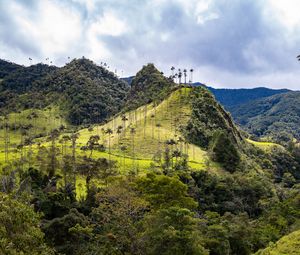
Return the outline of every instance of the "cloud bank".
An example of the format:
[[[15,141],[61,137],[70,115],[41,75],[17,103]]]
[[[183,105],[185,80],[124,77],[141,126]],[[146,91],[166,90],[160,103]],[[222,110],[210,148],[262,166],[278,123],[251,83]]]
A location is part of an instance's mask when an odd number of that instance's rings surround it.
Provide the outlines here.
[[[152,62],[169,75],[171,66],[194,69],[194,79],[216,87],[247,87],[264,86],[278,88],[300,89],[300,65],[295,58],[300,52],[300,17],[297,11],[297,0],[262,0],[147,0],[59,0],[13,0],[0,2],[0,58],[27,65],[29,56],[36,62],[44,62],[47,57],[57,65],[63,65],[68,61],[68,57],[75,58],[84,56],[93,59],[96,63],[107,62],[113,70],[117,69],[120,75],[123,69],[123,76],[135,74],[145,63]]]

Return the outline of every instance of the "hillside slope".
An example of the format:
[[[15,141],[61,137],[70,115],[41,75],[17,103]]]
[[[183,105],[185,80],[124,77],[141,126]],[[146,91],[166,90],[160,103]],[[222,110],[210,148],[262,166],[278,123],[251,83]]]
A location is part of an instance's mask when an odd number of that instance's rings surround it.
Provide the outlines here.
[[[112,73],[102,67],[96,65],[91,61],[83,58],[81,59],[75,59],[65,66],[61,68],[40,64],[16,70],[5,77],[1,83],[0,90],[0,96],[1,102],[0,109],[4,112],[10,112],[32,108],[42,109],[50,105],[58,106],[61,112],[68,121],[72,124],[83,124],[100,122],[112,115],[118,113],[124,104],[126,95],[130,87],[124,82],[120,80]]]
[[[267,248],[263,250],[261,250],[254,254],[259,255],[298,255],[300,250],[300,230],[293,232],[290,234],[283,237],[278,241],[274,244],[272,244]]]
[[[238,107],[231,112],[234,118],[245,130],[258,137],[263,137],[277,141],[281,141],[285,142],[293,138],[300,139],[300,92],[289,92],[282,94],[276,95],[247,103]]]
[[[152,64],[147,64],[135,75],[131,82],[131,87],[129,93],[127,97],[127,104],[128,109],[134,109],[138,107],[149,103],[154,101],[158,102],[164,99],[168,95],[169,95],[173,87],[175,87],[173,80],[167,78]]]
[[[259,87],[251,89],[217,89],[209,87],[207,88],[213,93],[216,98],[227,110],[232,111],[237,107],[240,105],[259,99],[275,95],[285,93],[290,91],[286,89],[277,89],[279,90],[260,87]]]
[[[14,63],[0,59],[0,79],[2,79],[6,76],[12,72],[17,71],[15,70],[19,70],[23,68],[24,68],[24,67]]]

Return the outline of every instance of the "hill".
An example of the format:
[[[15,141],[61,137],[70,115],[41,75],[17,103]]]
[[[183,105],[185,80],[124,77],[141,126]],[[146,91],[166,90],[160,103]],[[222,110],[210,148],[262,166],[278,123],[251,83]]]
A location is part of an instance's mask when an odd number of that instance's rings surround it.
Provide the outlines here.
[[[168,95],[169,95],[172,89],[175,85],[172,79],[167,78],[152,64],[147,64],[136,74],[132,80],[130,89],[129,93],[127,97],[127,101],[126,106],[127,104],[128,109],[133,109],[138,107],[149,103],[154,101],[158,102],[164,99]]]
[[[285,89],[278,89],[278,90],[261,87],[250,89],[217,89],[210,87],[207,88],[213,93],[216,98],[227,110],[232,111],[238,106],[258,99],[267,97],[278,94],[289,92],[289,90]]]
[[[213,94],[219,103],[221,103],[228,111],[232,111],[233,110],[240,105],[262,98],[268,97],[273,95],[285,93],[289,92],[291,90],[285,89],[271,89],[263,87],[260,87],[248,89],[231,89],[215,88],[211,87],[199,82],[194,82],[196,83],[191,84],[196,87],[200,86],[208,88]]]
[[[300,120],[300,92],[290,92],[260,99],[247,103],[233,109],[231,113],[236,122],[242,126],[247,131],[255,136],[273,140],[279,142],[287,142],[293,138],[300,139],[300,130],[299,126]]]
[[[0,167],[0,205],[3,212],[0,220],[3,239],[0,247],[5,253],[13,248],[16,253],[32,254],[34,248],[39,255],[42,249],[45,255],[58,253],[69,255],[102,253],[109,254],[186,254],[196,255],[251,254],[277,240],[297,227],[299,220],[299,166],[294,157],[281,146],[273,143],[262,143],[244,139],[243,135],[234,123],[231,117],[217,101],[210,91],[204,87],[196,88],[182,85],[175,87],[152,67],[145,73],[146,79],[136,80],[135,90],[141,92],[136,98],[133,91],[131,96],[136,99],[134,104],[121,107],[123,96],[129,88],[117,79],[109,72],[96,66],[90,61],[83,59],[73,61],[68,65],[30,83],[31,90],[19,96],[34,95],[40,90],[44,100],[53,100],[49,106],[39,109],[32,108],[9,113],[0,120]],[[78,113],[78,118],[86,118],[86,112],[91,113],[90,103],[94,99],[122,111],[107,114],[104,122],[71,128],[65,120],[65,116],[69,116],[72,103],[84,111]],[[20,245],[20,238],[30,244],[25,247]],[[78,99],[74,102],[66,97],[66,93]],[[44,248],[56,249],[50,253]],[[114,101],[119,95],[121,102]],[[102,93],[109,98],[101,98]],[[40,237],[38,242],[30,243]]]
[[[61,68],[40,64],[16,70],[11,73],[3,79],[0,89],[0,96],[2,104],[0,107],[2,111],[9,112],[33,108],[42,109],[50,105],[58,106],[62,114],[69,123],[78,125],[81,124],[100,122],[118,112],[124,104],[126,95],[129,88],[127,84],[119,79],[112,73],[102,67],[95,65],[92,61],[85,59],[75,59],[65,66]]]
[[[14,71],[19,70],[23,68],[24,68],[24,67],[14,63],[0,59],[0,79],[2,79],[9,74]]]
[[[268,248],[261,250],[254,254],[259,255],[298,255],[300,250],[300,230],[297,231],[295,231],[290,234],[283,237],[278,241],[274,244],[270,244]]]

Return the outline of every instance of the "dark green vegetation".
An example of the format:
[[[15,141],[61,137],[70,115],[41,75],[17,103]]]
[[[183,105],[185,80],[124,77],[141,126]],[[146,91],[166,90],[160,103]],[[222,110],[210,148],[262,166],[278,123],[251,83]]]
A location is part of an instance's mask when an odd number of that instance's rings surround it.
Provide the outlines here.
[[[152,64],[148,64],[141,69],[132,80],[130,84],[131,84],[131,88],[128,95],[127,100],[127,107],[130,109],[134,109],[140,106],[147,104],[151,102],[155,102],[157,103],[161,101],[169,95],[172,89],[175,85],[172,79],[166,77]]]
[[[125,97],[129,88],[127,84],[121,81],[111,72],[102,67],[95,65],[92,61],[82,58],[83,59],[74,60],[65,66],[61,68],[40,64],[25,68],[17,69],[5,77],[0,84],[0,97],[1,101],[0,110],[6,113],[31,108],[36,108],[41,109],[51,105],[59,106],[61,112],[71,124],[78,124],[98,123],[119,112],[124,104]]]
[[[0,59],[0,79],[2,79],[9,74],[14,71],[22,69],[23,67],[14,63],[10,62]]]
[[[262,87],[250,89],[217,89],[210,87],[207,88],[213,93],[216,98],[226,109],[230,111],[243,104],[245,104],[249,102],[253,102],[255,100],[260,99],[278,94],[286,93],[290,91],[286,89],[270,89]]]
[[[235,120],[247,131],[257,137],[260,137],[280,143],[287,143],[295,138],[299,140],[300,138],[300,92],[293,91],[286,93],[272,96],[250,102],[233,109],[231,113]]]
[[[135,255],[229,255],[272,254],[297,254],[299,242],[300,216],[300,147],[297,142],[291,143],[286,148],[276,144],[248,141],[229,115],[206,88],[191,88],[184,84],[176,85],[165,77],[152,65],[145,66],[136,77],[130,92],[128,87],[111,73],[87,60],[75,60],[62,68],[50,68],[48,74],[39,76],[30,70],[24,93],[18,85],[5,90],[15,94],[10,99],[20,103],[19,113],[9,104],[2,107],[8,114],[1,117],[0,142],[0,254],[15,254],[116,255],[130,254]],[[57,98],[50,106],[34,104],[35,98],[31,100],[26,111],[21,98],[38,93],[37,88],[42,89],[44,100],[39,103]],[[94,119],[89,101],[82,106],[83,101],[96,95],[94,107],[99,112],[113,108],[111,112],[101,115]],[[98,122],[87,127],[79,125],[73,130],[65,117],[74,124]],[[65,93],[71,93],[76,100],[64,98]],[[79,111],[72,122],[72,109]],[[99,123],[108,118],[106,124]],[[79,106],[72,108],[72,104]]]

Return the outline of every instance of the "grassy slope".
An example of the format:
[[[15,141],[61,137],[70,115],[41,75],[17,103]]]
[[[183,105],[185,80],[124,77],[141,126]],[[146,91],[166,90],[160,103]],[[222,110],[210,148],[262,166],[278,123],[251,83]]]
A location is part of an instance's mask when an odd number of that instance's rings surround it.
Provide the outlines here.
[[[31,109],[22,111],[18,113],[12,113],[8,115],[8,123],[10,127],[7,134],[8,139],[9,143],[9,154],[8,161],[13,160],[19,157],[16,148],[21,142],[22,137],[21,132],[20,125],[26,126],[30,124],[33,127],[27,130],[29,138],[40,134],[41,135],[46,136],[52,129],[58,128],[62,125],[67,126],[67,123],[61,115],[57,107],[49,107],[43,110]],[[0,130],[0,165],[4,163],[5,159],[5,155],[4,151],[5,145],[4,139],[5,135],[5,131],[3,127]],[[36,118],[32,118],[28,117],[34,112],[37,116]],[[0,125],[3,126],[5,121],[0,116],[1,120]]]
[[[278,144],[271,142],[258,141],[254,141],[249,139],[246,139],[248,142],[263,150],[269,152],[267,151],[271,151],[271,149],[275,147],[280,148],[284,150],[284,147]]]
[[[103,130],[109,128],[113,130],[113,134],[110,136],[111,152],[111,159],[117,160],[121,166],[127,170],[135,164],[142,170],[149,168],[154,155],[159,151],[165,150],[165,140],[173,139],[177,142],[180,136],[179,127],[188,121],[191,109],[188,102],[189,98],[189,89],[182,89],[174,92],[165,100],[156,107],[152,103],[125,114],[128,120],[124,122],[121,115],[116,117],[104,125],[98,126],[94,126],[93,131],[89,131],[88,129],[84,129],[79,132],[80,136],[78,142],[79,147],[85,145],[91,135],[99,135],[103,143],[108,146],[109,142],[109,138],[108,134],[104,134]],[[191,144],[177,143],[177,148],[187,151],[189,156],[189,165],[195,169],[203,169],[208,158],[207,153],[197,146]],[[109,157],[107,152],[96,152],[95,156]],[[122,133],[117,135],[116,131],[118,126],[123,126]],[[212,164],[213,169],[218,170],[218,164]],[[125,153],[119,149],[123,146],[126,147]],[[135,129],[134,137],[131,132],[131,128]],[[125,156],[125,168],[123,164],[124,154]],[[136,163],[133,162],[135,157]],[[133,150],[134,143],[134,152]]]
[[[263,250],[258,251],[255,255],[296,255],[300,254],[300,230],[293,232],[290,234],[283,237],[278,241],[274,244],[272,244],[267,248]]]

